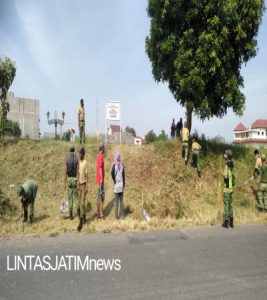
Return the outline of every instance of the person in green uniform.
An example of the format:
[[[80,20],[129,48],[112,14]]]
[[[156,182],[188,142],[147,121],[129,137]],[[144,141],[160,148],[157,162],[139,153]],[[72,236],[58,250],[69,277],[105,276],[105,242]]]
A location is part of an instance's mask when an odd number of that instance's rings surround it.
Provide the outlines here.
[[[80,101],[80,106],[78,112],[78,122],[80,138],[80,144],[84,144],[85,142],[85,114],[84,105],[84,101],[82,98]]]
[[[223,193],[224,197],[224,219],[222,225],[224,228],[228,228],[229,226],[232,228],[234,227],[233,218],[233,211],[232,198],[234,182],[234,175],[233,173],[234,169],[234,165],[232,159],[232,151],[230,150],[226,150],[224,155],[224,159],[226,160],[224,171],[220,170],[219,171],[220,175],[224,178],[224,189]]]
[[[261,156],[262,164],[262,166],[261,166],[258,179],[259,187],[257,193],[257,194],[259,205],[266,209],[267,209],[267,162],[266,157],[263,153]]]
[[[75,148],[71,146],[70,151],[70,152],[66,159],[65,175],[64,182],[64,191],[68,190],[67,191],[68,197],[68,205],[69,209],[70,219],[73,220],[73,204],[75,205],[77,209],[77,214],[79,218],[80,216],[80,206],[78,194],[78,179],[79,173],[78,175],[79,170],[78,159],[76,155],[75,154]]]
[[[34,212],[34,205],[35,199],[37,194],[38,186],[36,182],[32,180],[30,180],[26,182],[21,186],[20,187],[18,192],[18,196],[21,197],[21,201],[23,210],[24,218],[24,222],[27,222],[29,217],[29,222],[31,223],[33,222]]]
[[[195,138],[193,138],[192,143],[192,164],[194,168],[197,168],[197,173],[199,177],[201,177],[200,164],[200,153],[201,147],[199,143],[198,144]]]

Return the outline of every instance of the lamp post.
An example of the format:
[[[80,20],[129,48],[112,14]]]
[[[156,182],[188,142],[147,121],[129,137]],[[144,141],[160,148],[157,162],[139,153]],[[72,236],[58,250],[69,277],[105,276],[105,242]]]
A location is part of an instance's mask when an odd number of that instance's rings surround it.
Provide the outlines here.
[[[55,127],[55,139],[57,139],[57,125],[63,126],[64,122],[65,114],[65,112],[62,112],[62,120],[57,117],[57,112],[55,112],[54,117],[54,119],[49,120],[50,113],[48,110],[47,114],[47,118],[48,122],[49,125],[53,125],[54,123]]]

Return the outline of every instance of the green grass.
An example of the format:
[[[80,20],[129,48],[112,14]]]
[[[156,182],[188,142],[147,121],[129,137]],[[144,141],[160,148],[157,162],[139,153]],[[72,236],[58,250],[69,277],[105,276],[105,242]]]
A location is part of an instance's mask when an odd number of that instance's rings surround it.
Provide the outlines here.
[[[189,165],[185,167],[181,154],[181,143],[177,141],[158,141],[152,144],[139,147],[133,145],[107,146],[105,157],[106,177],[105,184],[106,194],[105,209],[107,218],[98,222],[94,218],[96,207],[95,162],[98,149],[98,142],[96,138],[88,138],[85,146],[89,167],[89,191],[87,197],[87,216],[88,222],[84,227],[82,232],[103,232],[138,231],[165,228],[175,228],[183,226],[210,225],[218,224],[221,220],[217,218],[219,214],[216,205],[216,199],[218,192],[218,170],[220,163],[220,157],[225,149],[232,149],[236,168],[236,187],[234,191],[234,210],[236,223],[267,223],[267,214],[258,211],[255,207],[255,194],[256,184],[253,180],[241,188],[236,188],[252,176],[254,168],[254,160],[253,149],[249,149],[225,144],[215,144],[208,141],[202,141],[204,150],[201,156],[202,177],[198,178],[195,170]],[[71,221],[59,212],[60,203],[66,196],[63,189],[64,169],[65,159],[69,151],[71,144],[63,141],[45,140],[40,141],[22,140],[16,142],[11,140],[0,146],[0,236],[5,237],[30,235],[35,236],[43,235],[56,237],[60,234],[68,232],[77,232],[78,219]],[[114,220],[114,202],[113,185],[110,173],[116,150],[120,150],[122,159],[126,170],[126,189],[124,195],[126,211],[126,219],[118,222]],[[20,204],[17,194],[18,187],[29,179],[37,180],[39,187],[35,207],[35,222],[31,225],[15,222],[21,212]],[[141,216],[142,202],[151,217],[151,222],[146,222]],[[79,145],[74,144],[78,151]],[[223,159],[221,163],[223,168]]]

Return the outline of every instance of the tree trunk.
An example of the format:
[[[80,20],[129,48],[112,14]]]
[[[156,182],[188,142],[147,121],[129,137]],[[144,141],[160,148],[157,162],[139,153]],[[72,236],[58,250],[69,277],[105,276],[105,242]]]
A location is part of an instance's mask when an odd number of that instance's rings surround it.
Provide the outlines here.
[[[187,108],[186,115],[187,123],[187,127],[189,130],[189,132],[191,132],[192,122],[192,109]]]

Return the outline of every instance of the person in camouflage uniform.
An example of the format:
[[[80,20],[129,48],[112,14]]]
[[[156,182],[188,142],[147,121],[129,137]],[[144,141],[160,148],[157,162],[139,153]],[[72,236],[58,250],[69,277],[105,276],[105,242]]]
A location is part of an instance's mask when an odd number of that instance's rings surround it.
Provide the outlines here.
[[[261,166],[258,179],[259,187],[257,193],[257,194],[259,205],[266,209],[267,209],[267,162],[266,157],[263,153],[261,156],[262,164],[262,166]]]
[[[223,193],[224,201],[224,219],[222,225],[222,227],[227,228],[230,226],[232,228],[234,227],[233,218],[233,211],[232,198],[234,182],[234,173],[233,175],[234,165],[232,159],[232,151],[230,150],[226,150],[224,155],[224,159],[226,160],[224,171],[220,170],[219,171],[220,175],[224,178],[224,189]]]
[[[32,180],[30,180],[26,182],[19,188],[18,195],[20,198],[21,196],[21,200],[24,216],[24,222],[27,222],[29,217],[29,222],[31,223],[33,222],[34,212],[34,205],[35,199],[37,194],[38,186],[36,182]]]
[[[200,162],[200,153],[201,147],[199,143],[198,144],[195,138],[193,138],[192,143],[192,166],[195,168],[197,168],[197,173],[199,177],[201,177]]]
[[[185,121],[184,126],[181,133],[182,139],[182,157],[183,157],[185,161],[185,165],[187,165],[188,161],[189,147],[189,137],[190,133],[188,127],[187,129],[187,124]]]

